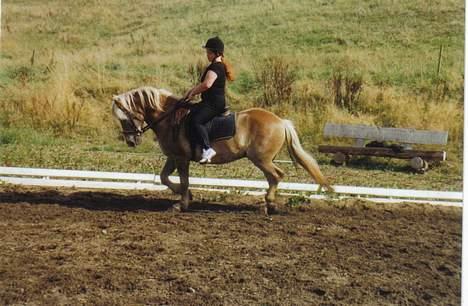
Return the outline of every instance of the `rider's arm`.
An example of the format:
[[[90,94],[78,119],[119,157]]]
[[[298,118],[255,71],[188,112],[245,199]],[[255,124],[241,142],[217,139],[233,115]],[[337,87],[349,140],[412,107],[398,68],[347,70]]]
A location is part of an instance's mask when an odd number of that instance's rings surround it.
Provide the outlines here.
[[[217,77],[217,75],[214,71],[210,70],[208,70],[206,75],[204,79],[201,83],[197,85],[187,92],[185,96],[183,97],[188,100],[189,100],[194,96],[203,92],[209,89],[213,84]]]

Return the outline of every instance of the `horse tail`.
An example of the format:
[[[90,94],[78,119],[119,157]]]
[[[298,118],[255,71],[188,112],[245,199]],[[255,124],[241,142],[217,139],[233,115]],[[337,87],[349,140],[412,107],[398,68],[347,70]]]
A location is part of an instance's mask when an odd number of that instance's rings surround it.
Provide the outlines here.
[[[285,130],[286,139],[288,152],[294,164],[300,164],[312,177],[315,181],[317,183],[320,185],[319,190],[323,187],[325,187],[327,191],[333,192],[334,190],[320,170],[318,165],[315,159],[308,153],[304,150],[299,140],[299,138],[292,122],[288,120],[283,119]]]

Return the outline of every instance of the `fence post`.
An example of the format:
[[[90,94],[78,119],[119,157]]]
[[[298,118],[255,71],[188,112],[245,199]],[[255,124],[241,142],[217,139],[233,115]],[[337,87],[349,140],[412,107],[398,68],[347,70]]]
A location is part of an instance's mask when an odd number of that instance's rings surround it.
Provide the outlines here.
[[[1,51],[2,42],[1,44],[2,38],[2,22],[1,24],[2,18],[1,19],[2,15],[2,0],[0,0],[0,49]]]
[[[438,60],[437,71],[437,77],[439,77],[440,70],[441,66],[442,53],[443,49],[443,45],[440,45]]]

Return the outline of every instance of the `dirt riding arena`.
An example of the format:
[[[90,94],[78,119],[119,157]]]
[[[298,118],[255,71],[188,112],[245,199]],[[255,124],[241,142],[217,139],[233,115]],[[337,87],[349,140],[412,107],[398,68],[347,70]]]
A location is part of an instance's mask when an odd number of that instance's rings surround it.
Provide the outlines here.
[[[0,192],[0,303],[4,305],[335,305],[454,305],[460,304],[461,228],[461,208],[408,204],[375,204],[358,200],[334,202],[317,201],[296,207],[282,205],[279,213],[268,218],[257,214],[256,207],[262,198],[194,192],[197,200],[191,206],[191,212],[178,214],[167,210],[177,198],[167,192],[102,192],[65,189],[51,189],[2,186]]]

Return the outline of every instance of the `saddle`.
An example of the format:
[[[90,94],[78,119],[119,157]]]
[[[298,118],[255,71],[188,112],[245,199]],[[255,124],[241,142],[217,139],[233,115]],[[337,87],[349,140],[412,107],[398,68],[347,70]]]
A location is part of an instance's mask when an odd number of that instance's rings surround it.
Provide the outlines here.
[[[235,123],[236,119],[236,113],[231,113],[228,109],[222,114],[215,117],[211,120],[204,124],[208,132],[210,143],[213,143],[218,141],[230,139],[235,135],[236,129]],[[183,120],[186,126],[186,130],[187,138],[189,139],[191,148],[194,156],[197,149],[201,151],[198,137],[194,131],[196,130],[191,126],[191,118],[190,113]]]
[[[211,120],[204,124],[204,125],[208,132],[210,143],[231,138],[235,135],[235,120],[236,114],[229,111],[227,111],[221,115],[215,117]],[[187,135],[192,144],[197,141],[195,133],[193,133],[194,129],[191,125],[190,114],[186,117],[187,130]]]

